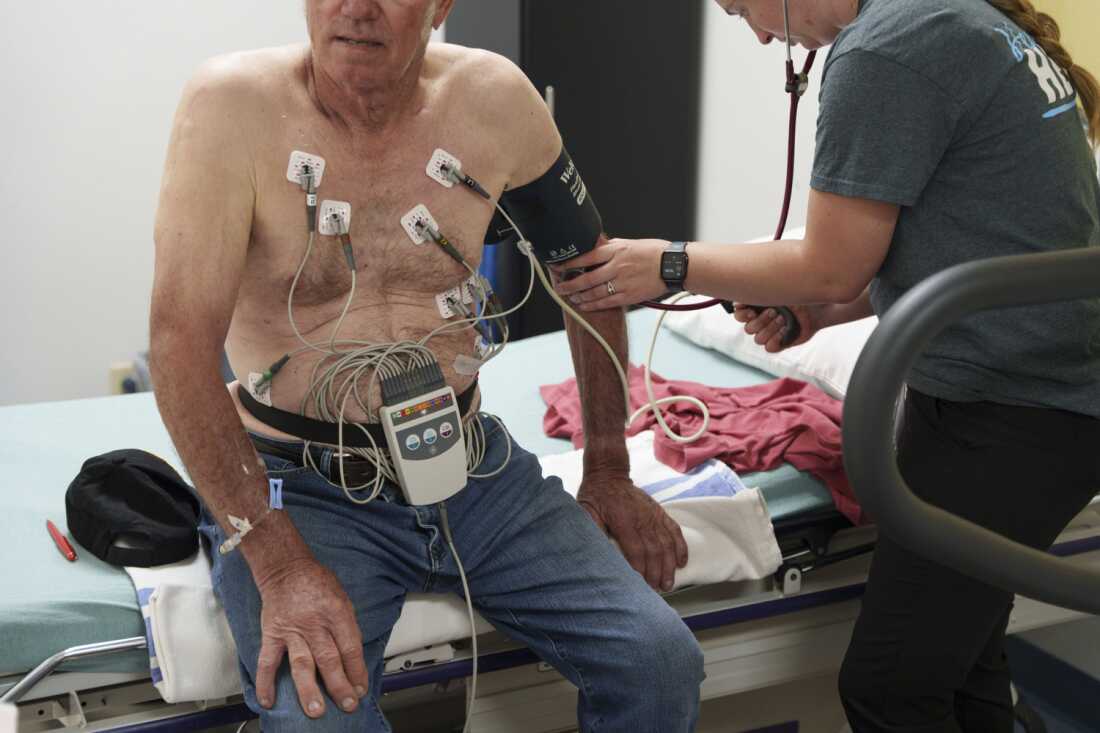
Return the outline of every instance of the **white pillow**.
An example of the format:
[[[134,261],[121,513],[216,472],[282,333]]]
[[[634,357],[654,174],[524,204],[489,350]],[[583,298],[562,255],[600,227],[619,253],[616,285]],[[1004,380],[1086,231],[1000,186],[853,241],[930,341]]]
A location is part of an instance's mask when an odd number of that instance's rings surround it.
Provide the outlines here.
[[[719,306],[700,311],[669,312],[663,326],[701,346],[718,351],[742,363],[779,377],[789,377],[812,383],[834,398],[843,399],[853,370],[864,345],[879,321],[874,317],[825,329],[817,333],[806,343],[775,354],[768,353],[764,347],[756,344],[753,336],[744,332],[744,326]],[[706,299],[693,295],[678,302],[686,304]]]

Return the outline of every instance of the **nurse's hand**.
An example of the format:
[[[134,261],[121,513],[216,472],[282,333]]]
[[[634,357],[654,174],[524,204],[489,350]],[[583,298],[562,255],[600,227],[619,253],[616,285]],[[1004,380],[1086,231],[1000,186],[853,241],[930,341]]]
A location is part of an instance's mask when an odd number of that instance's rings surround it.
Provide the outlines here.
[[[258,660],[255,684],[257,698],[261,706],[269,709],[275,702],[275,679],[284,655],[288,658],[290,671],[303,710],[311,719],[324,715],[325,699],[318,685],[318,677],[322,679],[329,696],[346,712],[353,712],[369,689],[368,674],[362,651],[362,638],[353,606],[336,577],[326,568],[312,559],[290,562],[278,573],[266,578],[259,587],[262,601],[261,621],[262,643]]]
[[[766,308],[762,311],[742,304],[735,304],[734,318],[745,325],[745,332],[753,336],[756,343],[764,347],[770,353],[776,353],[807,342],[819,330],[824,327],[823,316],[825,308],[832,307],[817,305],[788,307],[798,320],[800,331],[799,337],[788,344],[782,344],[783,337],[788,325],[785,318],[774,308]]]
[[[628,562],[657,591],[670,591],[673,587],[676,569],[684,567],[688,559],[688,549],[680,527],[671,519],[660,505],[623,475],[585,475],[576,500],[589,514],[598,526],[617,543]]]
[[[667,292],[667,286],[660,277],[661,257],[669,243],[663,240],[648,239],[642,240],[611,239],[592,251],[562,264],[557,268],[564,271],[585,268],[595,268],[588,272],[558,284],[556,290],[579,311],[590,311],[617,308],[659,298]]]

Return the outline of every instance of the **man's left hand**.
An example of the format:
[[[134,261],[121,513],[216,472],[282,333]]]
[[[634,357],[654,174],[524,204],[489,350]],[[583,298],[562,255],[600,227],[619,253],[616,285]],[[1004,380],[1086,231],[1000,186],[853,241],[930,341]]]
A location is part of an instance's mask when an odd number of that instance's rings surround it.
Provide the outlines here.
[[[656,590],[668,592],[673,588],[676,569],[684,567],[688,559],[688,549],[680,527],[672,520],[658,503],[624,476],[586,476],[579,490],[577,500],[602,530],[618,543],[629,564],[646,579],[647,583]]]
[[[658,298],[666,293],[667,287],[660,275],[661,257],[669,243],[663,240],[650,239],[642,240],[612,239],[590,252],[569,261],[562,266],[569,269],[596,268],[570,280],[561,281],[556,287],[557,291],[582,311],[592,311],[623,307]]]

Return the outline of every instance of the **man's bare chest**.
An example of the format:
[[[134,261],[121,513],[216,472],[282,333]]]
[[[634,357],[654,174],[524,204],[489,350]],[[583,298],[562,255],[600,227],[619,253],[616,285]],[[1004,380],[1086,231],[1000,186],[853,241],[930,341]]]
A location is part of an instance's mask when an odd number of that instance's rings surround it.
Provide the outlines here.
[[[494,204],[462,186],[447,187],[430,177],[426,169],[436,149],[443,149],[460,159],[465,171],[475,176],[496,199],[504,188],[507,177],[499,155],[481,141],[441,129],[435,135],[418,129],[385,150],[357,151],[353,143],[326,135],[297,134],[268,147],[263,161],[257,160],[257,188],[248,269],[284,293],[297,275],[296,297],[302,305],[326,303],[345,294],[351,273],[337,231],[345,223],[352,246],[359,283],[365,294],[393,292],[434,293],[445,291],[470,274],[422,232],[409,231],[410,214],[427,212],[470,267],[477,268]],[[293,178],[291,159],[296,150],[325,161],[316,192],[318,227],[308,258],[307,194]]]

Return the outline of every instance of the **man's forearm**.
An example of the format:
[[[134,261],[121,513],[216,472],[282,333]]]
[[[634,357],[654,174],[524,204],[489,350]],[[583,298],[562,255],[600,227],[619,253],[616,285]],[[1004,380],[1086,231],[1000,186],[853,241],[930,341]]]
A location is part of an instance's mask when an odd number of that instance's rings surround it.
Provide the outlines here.
[[[578,384],[585,433],[584,474],[597,471],[629,472],[629,461],[625,444],[624,425],[628,407],[623,401],[623,392],[617,370],[603,347],[580,324],[566,314],[565,322]],[[582,314],[588,322],[611,346],[625,370],[628,365],[626,322],[622,308]]]
[[[246,435],[230,396],[220,377],[220,351],[195,346],[186,337],[153,338],[151,365],[158,408],[193,483],[206,506],[228,536],[237,531],[228,524],[228,515],[256,520],[267,512],[269,491],[265,467]],[[259,584],[286,562],[312,555],[285,512],[273,512],[251,532],[239,547]]]

